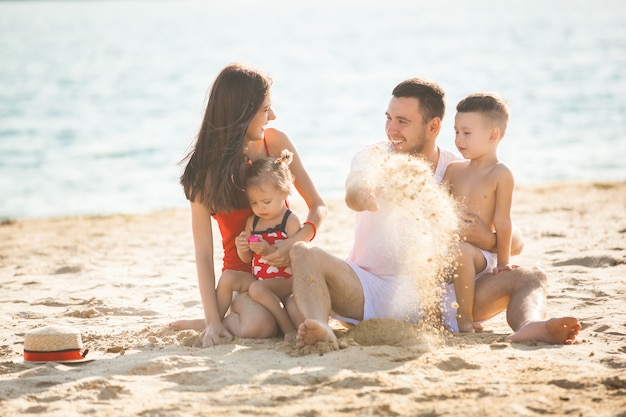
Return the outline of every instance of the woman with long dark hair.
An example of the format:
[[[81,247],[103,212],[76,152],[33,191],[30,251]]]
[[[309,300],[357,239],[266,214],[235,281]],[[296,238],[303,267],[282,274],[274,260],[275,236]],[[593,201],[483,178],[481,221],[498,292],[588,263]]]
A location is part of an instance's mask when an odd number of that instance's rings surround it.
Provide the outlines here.
[[[243,230],[247,218],[252,212],[244,190],[244,175],[246,167],[255,160],[267,157],[278,157],[285,148],[294,154],[290,165],[296,189],[308,206],[308,215],[300,231],[276,245],[277,250],[265,258],[271,265],[284,266],[289,264],[289,251],[294,242],[311,240],[327,214],[327,206],[305,169],[293,143],[283,131],[267,127],[268,122],[276,118],[271,106],[271,79],[257,70],[241,64],[231,64],[222,70],[212,85],[203,121],[194,146],[182,162],[186,164],[180,181],[190,202],[198,282],[204,313],[204,320],[181,320],[171,323],[171,327],[178,329],[195,329],[203,332],[202,339],[204,346],[218,345],[222,336],[230,340],[233,336],[252,338],[278,337],[280,330],[270,311],[255,302],[245,293],[237,293],[225,318],[220,317],[216,300],[212,217],[216,220],[221,234],[224,253],[222,274],[251,274],[251,264],[239,260],[234,240]]]

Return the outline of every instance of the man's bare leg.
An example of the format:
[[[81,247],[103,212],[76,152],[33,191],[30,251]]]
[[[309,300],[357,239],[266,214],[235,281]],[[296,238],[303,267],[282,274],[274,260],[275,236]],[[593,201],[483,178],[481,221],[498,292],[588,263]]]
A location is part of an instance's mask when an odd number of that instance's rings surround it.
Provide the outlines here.
[[[571,344],[582,327],[575,317],[566,317],[545,319],[547,278],[543,270],[536,267],[522,267],[509,271],[503,271],[496,275],[488,274],[482,277],[476,282],[474,311],[474,319],[478,321],[486,320],[505,310],[507,311],[507,322],[514,332],[506,340],[517,342],[535,341],[553,344]]]
[[[359,320],[363,318],[363,308],[364,302],[363,291],[359,280],[352,268],[342,260],[318,248],[310,246],[299,241],[292,247],[290,254],[293,276],[293,301],[298,313],[298,321],[303,320],[298,325],[298,333],[296,339],[296,346],[301,347],[314,344],[320,341],[333,341],[337,338],[328,324],[328,318],[331,312],[331,308],[339,314]]]
[[[579,321],[573,317],[562,317],[560,318],[553,318],[543,321],[530,321],[522,325],[517,331],[506,338],[507,341],[516,342],[535,341],[553,344],[572,344],[581,327]]]
[[[296,340],[296,346],[300,348],[309,345],[309,346],[321,341],[327,341],[331,342],[337,340],[336,336],[330,327],[327,322],[322,322],[311,319],[306,319],[303,323],[299,325]]]

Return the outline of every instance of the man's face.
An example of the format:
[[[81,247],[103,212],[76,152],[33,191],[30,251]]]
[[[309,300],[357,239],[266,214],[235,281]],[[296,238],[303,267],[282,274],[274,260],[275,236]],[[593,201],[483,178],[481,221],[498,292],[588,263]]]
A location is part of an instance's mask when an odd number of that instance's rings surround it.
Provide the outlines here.
[[[425,122],[421,112],[418,99],[406,97],[400,97],[400,98],[393,96],[390,101],[386,113],[386,133],[393,151],[405,153],[422,153],[428,141],[428,124]]]

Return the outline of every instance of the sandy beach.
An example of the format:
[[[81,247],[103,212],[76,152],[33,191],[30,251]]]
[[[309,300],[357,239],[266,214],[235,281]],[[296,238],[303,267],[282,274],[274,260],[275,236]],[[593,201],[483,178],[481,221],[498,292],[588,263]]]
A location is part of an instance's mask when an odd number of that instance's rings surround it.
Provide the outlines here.
[[[201,348],[197,331],[176,332],[165,326],[174,319],[203,317],[197,288],[189,210],[171,210],[142,215],[121,215],[4,221],[0,228],[0,415],[78,416],[298,416],[439,416],[443,415],[486,416],[626,416],[626,183],[566,183],[516,188],[512,215],[524,234],[526,245],[523,255],[513,258],[514,264],[542,266],[549,276],[548,315],[575,315],[584,327],[571,347],[503,342],[509,331],[503,314],[484,324],[484,334],[432,336],[415,326],[389,321],[365,321],[350,332],[337,327],[341,350],[303,352],[281,339],[258,340],[240,339],[212,348]],[[24,333],[49,323],[79,328],[90,360],[81,364],[37,363],[23,362]],[[353,215],[339,199],[329,202],[329,217],[313,243],[343,257],[348,253],[352,237]],[[295,199],[293,209],[304,219],[303,203]]]

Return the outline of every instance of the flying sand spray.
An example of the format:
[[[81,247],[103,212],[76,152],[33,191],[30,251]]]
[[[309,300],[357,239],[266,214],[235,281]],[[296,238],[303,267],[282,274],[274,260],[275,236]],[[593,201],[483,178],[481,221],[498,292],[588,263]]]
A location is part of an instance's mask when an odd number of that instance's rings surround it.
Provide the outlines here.
[[[459,240],[459,218],[457,214],[455,201],[443,187],[435,183],[431,166],[422,158],[399,153],[385,153],[380,155],[380,163],[372,165],[367,179],[378,189],[377,201],[379,206],[379,218],[386,230],[381,247],[385,247],[391,263],[396,261],[399,266],[398,274],[403,278],[403,288],[398,293],[394,304],[401,305],[409,300],[415,300],[415,309],[422,309],[424,326],[429,333],[440,334],[442,329],[440,306],[441,292],[446,280],[451,277],[450,272],[457,253]],[[419,297],[415,297],[416,291]]]

